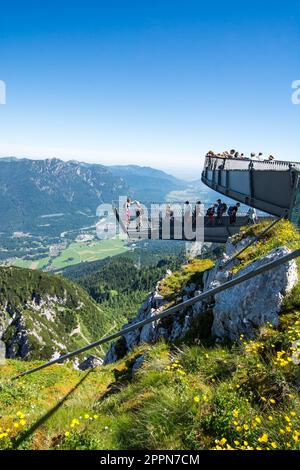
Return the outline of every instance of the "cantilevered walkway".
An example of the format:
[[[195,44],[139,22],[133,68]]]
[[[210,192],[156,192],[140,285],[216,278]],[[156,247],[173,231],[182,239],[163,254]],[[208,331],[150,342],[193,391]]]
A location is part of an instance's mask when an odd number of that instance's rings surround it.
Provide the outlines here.
[[[119,225],[122,232],[127,234],[129,239],[134,240],[146,239],[159,240],[171,240],[194,241],[201,241],[215,243],[225,243],[229,237],[239,232],[241,227],[248,223],[248,218],[246,214],[237,216],[234,224],[230,224],[229,216],[224,215],[220,224],[215,216],[212,222],[207,216],[202,216],[200,221],[201,227],[199,233],[194,229],[195,234],[191,236],[189,232],[186,234],[184,223],[185,218],[184,213],[184,203],[180,205],[176,204],[177,209],[173,217],[169,219],[162,214],[158,216],[144,218],[143,216],[138,222],[134,216],[128,227],[125,224],[123,218],[119,214],[118,210],[115,208],[115,214]],[[270,220],[270,216],[257,218],[261,221],[266,220]]]
[[[252,207],[271,215],[263,217],[257,217],[259,221],[270,219],[270,216],[281,217],[286,217],[293,221],[296,225],[300,227],[300,163],[277,161],[255,161],[244,159],[236,159],[216,157],[206,157],[202,177],[202,182],[212,189],[224,195],[248,206]],[[141,218],[140,224],[136,224],[134,219],[126,228],[116,209],[116,216],[121,228],[131,239],[176,240],[195,241],[197,237],[186,236],[184,228],[184,204],[175,212],[171,222],[169,231],[163,229],[165,221],[165,216]],[[229,216],[223,216],[221,225],[215,217],[213,223],[206,217],[202,216],[202,225],[203,229],[202,240],[206,242],[225,243],[229,237],[239,232],[240,228],[248,223],[248,217],[240,211],[234,224],[230,224]]]
[[[275,216],[282,216],[285,212],[289,218],[298,224],[299,214],[299,198],[300,164],[295,162],[273,161],[252,161],[244,159],[237,159],[214,157],[206,157],[202,178],[203,183],[212,189],[235,200]]]

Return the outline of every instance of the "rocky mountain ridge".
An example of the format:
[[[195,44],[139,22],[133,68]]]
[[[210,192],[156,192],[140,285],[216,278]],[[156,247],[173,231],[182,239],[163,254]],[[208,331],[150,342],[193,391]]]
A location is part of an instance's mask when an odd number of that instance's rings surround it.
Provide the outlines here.
[[[92,225],[96,218],[96,209],[102,203],[110,203],[122,196],[130,195],[134,198],[141,198],[144,202],[147,195],[149,201],[153,200],[162,201],[169,191],[184,188],[186,183],[161,171],[145,167],[131,166],[113,167],[76,161],[63,161],[56,158],[41,160],[6,158],[0,158],[0,207],[1,231],[10,232],[19,231],[39,233],[42,227],[55,217],[61,219],[61,223],[56,230],[57,234],[67,228],[75,228]]]

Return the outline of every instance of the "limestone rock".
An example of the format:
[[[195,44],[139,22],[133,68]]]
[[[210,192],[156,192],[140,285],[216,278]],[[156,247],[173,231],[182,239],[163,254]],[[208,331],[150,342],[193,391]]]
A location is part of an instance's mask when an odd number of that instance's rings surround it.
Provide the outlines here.
[[[215,296],[214,319],[212,330],[213,335],[222,339],[226,337],[232,340],[238,339],[241,333],[251,337],[254,335],[257,328],[267,322],[269,322],[274,325],[278,325],[279,321],[279,315],[284,295],[294,287],[297,281],[297,267],[295,261],[290,262],[280,266],[273,270],[263,273],[256,277],[251,279],[220,293]],[[283,247],[273,251],[263,259],[257,261],[239,271],[238,276],[246,273],[288,253],[290,251]]]

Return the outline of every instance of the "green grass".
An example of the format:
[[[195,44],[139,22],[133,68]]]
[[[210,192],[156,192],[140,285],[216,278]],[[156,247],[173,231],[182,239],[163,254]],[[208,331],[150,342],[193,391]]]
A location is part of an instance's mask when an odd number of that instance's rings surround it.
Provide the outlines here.
[[[110,240],[94,241],[87,243],[73,243],[57,257],[52,260],[52,266],[59,269],[84,262],[89,262],[103,259],[110,256],[114,256],[124,252],[128,249],[123,240],[115,239],[108,239]]]
[[[291,355],[294,338],[300,338],[300,313],[292,308],[294,292],[290,297],[289,312],[284,314],[281,326],[277,329],[267,325],[261,329],[257,339],[224,346],[205,347],[200,345],[188,346],[172,349],[163,343],[141,346],[123,360],[111,366],[100,367],[88,374],[76,371],[67,365],[55,366],[14,382],[13,388],[8,381],[9,377],[37,364],[11,360],[1,367],[0,410],[0,448],[47,449],[192,449],[299,449],[300,427],[300,400],[298,379],[299,367],[288,360]],[[144,362],[136,374],[132,377],[132,366],[139,355],[144,355]],[[18,411],[25,415],[17,416]]]
[[[197,259],[192,259],[189,264],[185,265],[179,270],[174,272],[159,283],[159,290],[160,294],[167,298],[172,299],[176,295],[180,294],[184,286],[189,283],[194,283],[200,286],[202,285],[202,281],[203,273],[207,270],[213,267],[214,263],[208,259],[203,260]]]
[[[300,244],[300,237],[299,233],[292,223],[286,220],[282,220],[262,238],[242,253],[238,258],[241,263],[232,269],[234,274],[251,263],[266,256],[269,252],[279,247],[285,246],[291,250],[299,248]],[[248,227],[242,227],[240,233],[233,237],[233,243],[236,243],[242,239],[249,237],[257,236],[260,233],[269,225],[269,222],[263,222],[263,223]]]
[[[110,239],[108,240],[99,240],[82,243],[73,242],[58,256],[54,258],[45,257],[38,260],[27,260],[20,258],[14,260],[12,266],[24,268],[41,270],[45,268],[50,261],[51,266],[56,269],[60,269],[64,268],[85,262],[92,262],[124,253],[129,249],[126,245],[126,241],[119,239]]]
[[[23,268],[34,269],[42,269],[48,264],[49,258],[47,257],[37,260],[33,260],[35,261],[29,260],[17,259],[11,264],[14,266]]]

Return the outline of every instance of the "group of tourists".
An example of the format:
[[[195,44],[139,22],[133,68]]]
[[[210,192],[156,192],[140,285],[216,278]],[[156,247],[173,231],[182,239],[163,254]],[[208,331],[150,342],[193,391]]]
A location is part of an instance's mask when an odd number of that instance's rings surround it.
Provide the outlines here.
[[[220,199],[218,199],[216,203],[209,207],[206,214],[208,218],[207,226],[219,225],[223,225],[223,215],[229,215],[229,221],[230,225],[235,224],[238,211],[240,207],[240,203],[237,203],[233,206],[227,207],[227,204]]]
[[[206,158],[207,157],[232,158],[249,160],[260,161],[271,161],[275,160],[275,158],[272,154],[267,157],[265,157],[262,152],[257,153],[251,153],[250,156],[245,156],[245,154],[244,153],[240,153],[234,149],[233,149],[228,152],[229,151],[225,151],[221,153],[216,153],[211,150],[206,154]]]
[[[223,216],[229,216],[229,224],[233,226],[236,222],[237,214],[240,207],[240,203],[235,203],[237,204],[227,207],[226,203],[220,199],[218,199],[217,202],[208,208],[206,214],[208,220],[206,225],[208,226],[223,225]],[[247,219],[248,217],[247,224],[254,224],[258,221],[256,209],[251,207],[250,207],[247,213]]]
[[[224,222],[223,217],[228,216],[230,225],[234,225],[236,222],[237,214],[240,208],[241,204],[237,202],[236,204],[228,207],[226,203],[220,199],[219,199],[206,210],[206,226],[214,226],[223,225]],[[134,215],[136,231],[141,231],[141,219],[143,212],[141,202],[127,198],[125,205],[125,223],[128,228],[131,220]],[[183,216],[186,222],[192,221],[192,226],[195,226],[198,218],[204,215],[201,202],[200,200],[192,205],[189,201],[185,201],[183,208]],[[254,224],[258,221],[256,210],[255,208],[250,207],[247,213],[248,220],[248,224]],[[171,204],[166,204],[164,211],[164,217],[170,219],[170,221],[174,220],[175,214]]]

